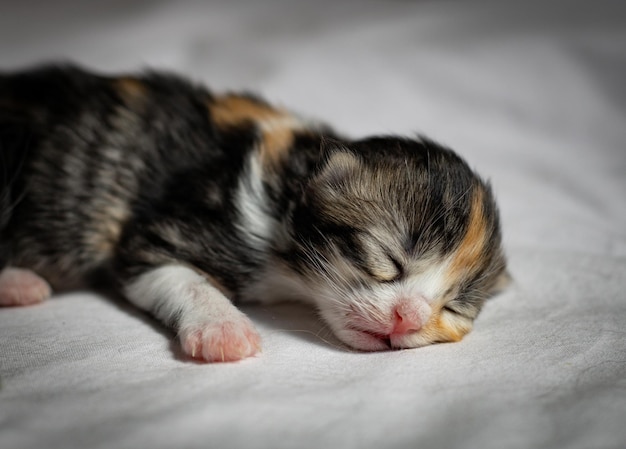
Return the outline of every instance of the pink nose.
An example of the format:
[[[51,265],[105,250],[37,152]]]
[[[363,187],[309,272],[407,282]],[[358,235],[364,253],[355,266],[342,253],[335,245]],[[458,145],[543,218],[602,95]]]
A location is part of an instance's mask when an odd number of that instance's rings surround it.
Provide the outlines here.
[[[394,316],[395,320],[392,334],[399,335],[404,335],[419,331],[422,326],[422,322],[419,311],[419,307],[413,304],[409,301],[404,301],[396,305],[394,311]]]

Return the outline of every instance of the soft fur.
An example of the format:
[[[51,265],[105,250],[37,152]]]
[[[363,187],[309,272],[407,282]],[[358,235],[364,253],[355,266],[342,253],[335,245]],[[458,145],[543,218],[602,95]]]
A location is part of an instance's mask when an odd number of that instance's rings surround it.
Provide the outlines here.
[[[340,136],[325,126],[311,123],[248,94],[217,95],[176,76],[156,72],[114,77],[92,74],[72,66],[42,68],[0,76],[0,264],[0,305],[16,305],[40,302],[55,290],[75,288],[106,272],[129,300],[176,330],[186,354],[209,361],[237,360],[257,353],[261,341],[250,320],[233,305],[233,301],[300,299],[313,303],[338,338],[356,349],[369,350],[417,347],[437,342],[458,341],[468,332],[484,301],[507,281],[497,208],[490,188],[454,152],[426,139],[383,136],[354,141]]]

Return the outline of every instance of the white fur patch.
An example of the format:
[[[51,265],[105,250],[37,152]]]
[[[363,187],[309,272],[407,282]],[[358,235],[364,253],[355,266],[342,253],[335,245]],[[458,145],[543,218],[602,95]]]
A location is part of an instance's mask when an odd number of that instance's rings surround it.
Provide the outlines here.
[[[235,201],[238,212],[240,221],[236,226],[242,231],[248,242],[255,248],[262,251],[267,247],[268,243],[271,239],[274,231],[278,225],[277,221],[272,218],[268,211],[267,196],[262,180],[262,166],[259,160],[259,152],[253,152],[248,159],[238,186]]]
[[[420,294],[430,303],[435,301],[450,287],[449,282],[448,273],[451,260],[447,259],[442,261],[436,261],[426,264],[427,268],[423,269],[419,273],[412,276],[407,280],[407,285],[410,290]]]
[[[156,268],[141,275],[125,287],[124,292],[128,299],[142,309],[152,313],[168,324],[174,318],[178,316],[181,324],[189,324],[193,322],[200,322],[215,318],[217,319],[234,311],[239,312],[234,306],[218,289],[214,287],[202,276],[193,270],[181,265],[169,265]]]

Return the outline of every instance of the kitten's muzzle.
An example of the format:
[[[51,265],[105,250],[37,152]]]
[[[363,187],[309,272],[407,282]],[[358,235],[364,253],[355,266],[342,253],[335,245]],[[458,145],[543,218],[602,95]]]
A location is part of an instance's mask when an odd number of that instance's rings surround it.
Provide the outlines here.
[[[353,325],[347,327],[353,332],[357,332],[357,341],[353,341],[348,337],[347,343],[359,349],[372,350],[379,350],[384,348],[403,347],[399,343],[405,337],[419,332],[427,322],[430,316],[430,308],[422,297],[408,299],[401,299],[392,306],[387,319],[382,322],[372,317],[365,316],[362,311],[357,313],[353,320]],[[368,335],[365,339],[358,336]]]

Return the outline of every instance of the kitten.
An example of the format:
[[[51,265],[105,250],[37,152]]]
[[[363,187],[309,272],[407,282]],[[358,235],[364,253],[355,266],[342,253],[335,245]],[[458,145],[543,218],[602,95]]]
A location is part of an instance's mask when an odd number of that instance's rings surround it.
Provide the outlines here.
[[[56,290],[80,287],[101,271],[109,272],[127,299],[175,330],[186,355],[208,361],[232,361],[252,356],[260,350],[260,337],[251,322],[232,302],[300,299],[314,304],[335,335],[349,346],[363,351],[418,347],[439,342],[457,341],[470,331],[485,299],[503,286],[507,279],[497,210],[491,190],[454,152],[424,138],[376,137],[356,141],[343,138],[325,126],[308,122],[247,93],[217,95],[178,77],[157,72],[115,77],[95,75],[73,66],[50,66],[0,76],[0,269],[0,305],[9,306],[39,303]]]

